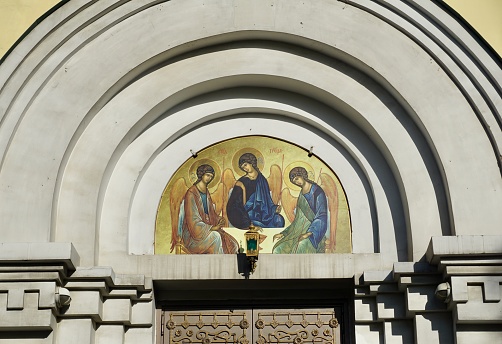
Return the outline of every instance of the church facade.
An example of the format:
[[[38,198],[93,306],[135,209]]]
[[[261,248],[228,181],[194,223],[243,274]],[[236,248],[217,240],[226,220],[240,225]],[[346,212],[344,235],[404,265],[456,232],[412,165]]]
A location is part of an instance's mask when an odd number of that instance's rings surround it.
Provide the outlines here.
[[[311,1],[265,0],[173,0],[103,1],[77,0],[60,4],[25,36],[0,64],[0,343],[297,343],[318,341],[324,343],[501,343],[502,223],[502,72],[500,58],[471,29],[440,2],[421,0],[333,0]],[[249,222],[261,228],[262,251],[253,274],[243,277],[237,252],[243,231],[227,216],[234,211],[228,205],[238,187]],[[256,207],[246,208],[252,192],[267,198],[275,218],[260,227]],[[189,209],[188,191],[198,189],[203,201]],[[199,213],[208,217],[195,227],[187,223]],[[292,236],[291,227],[298,231],[298,243],[281,245]],[[264,187],[247,185],[246,180],[263,179]],[[202,232],[206,244],[191,248]]]

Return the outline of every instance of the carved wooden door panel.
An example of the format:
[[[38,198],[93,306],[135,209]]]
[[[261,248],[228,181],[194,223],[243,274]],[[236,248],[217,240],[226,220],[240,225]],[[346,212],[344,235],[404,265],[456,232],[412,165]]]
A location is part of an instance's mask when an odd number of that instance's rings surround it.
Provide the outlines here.
[[[181,311],[165,312],[163,315],[163,332],[162,334],[163,344],[189,344],[236,343],[247,344],[251,343],[252,333],[252,311],[247,310],[225,311],[217,310],[219,311]]]
[[[296,344],[309,343],[331,344],[340,343],[340,327],[335,313],[333,309],[293,309],[289,310],[254,310],[254,324],[253,343],[259,344],[274,343],[292,343]]]
[[[278,310],[264,309],[262,310],[208,311],[182,311],[164,312],[163,316],[162,337],[162,344],[186,344],[191,343],[203,344],[222,343],[249,344],[288,343],[297,344],[308,343],[331,344],[340,343],[340,328],[334,309],[282,309]]]

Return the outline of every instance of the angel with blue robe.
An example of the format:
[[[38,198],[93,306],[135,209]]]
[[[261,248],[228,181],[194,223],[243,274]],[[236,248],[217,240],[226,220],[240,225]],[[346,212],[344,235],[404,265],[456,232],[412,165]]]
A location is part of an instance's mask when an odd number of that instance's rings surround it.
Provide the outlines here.
[[[285,222],[284,217],[280,214],[281,206],[274,204],[271,196],[269,184],[257,166],[257,159],[255,155],[251,153],[245,153],[239,159],[239,166],[246,174],[240,178],[235,184],[230,195],[226,208],[229,221],[234,227],[242,229],[248,229],[252,223],[255,227],[266,228],[277,228],[284,227]]]
[[[326,194],[320,186],[314,182],[308,179],[308,174],[304,167],[295,167],[290,171],[289,176],[291,182],[301,188],[296,207],[295,217],[291,224],[280,233],[274,235],[273,240],[279,240],[274,246],[272,252],[277,253],[324,253],[326,249],[326,234],[328,227],[328,207]]]

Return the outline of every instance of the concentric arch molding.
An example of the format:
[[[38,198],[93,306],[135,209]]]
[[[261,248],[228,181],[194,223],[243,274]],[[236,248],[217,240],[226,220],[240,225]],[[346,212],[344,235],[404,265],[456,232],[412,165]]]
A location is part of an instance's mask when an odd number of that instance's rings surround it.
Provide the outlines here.
[[[361,193],[361,222],[373,226],[355,234],[371,233],[378,243],[396,245],[389,251],[389,259],[419,258],[425,251],[429,235],[466,234],[482,222],[483,231],[494,232],[501,221],[497,206],[502,201],[498,151],[500,139],[500,72],[493,60],[456,22],[430,1],[325,1],[300,5],[285,1],[255,1],[252,6],[244,1],[215,1],[200,7],[200,1],[143,1],[127,2],[105,1],[72,1],[61,7],[36,27],[10,54],[0,68],[1,91],[0,98],[1,195],[13,205],[0,209],[2,224],[19,230],[4,240],[72,241],[88,265],[104,259],[105,251],[117,259],[129,253],[139,195],[149,188],[144,182],[162,154],[169,154],[182,137],[189,137],[202,128],[213,128],[216,122],[228,124],[252,116],[276,121],[282,125],[324,134],[332,148],[321,158],[345,154],[347,166],[353,166],[352,175],[359,175],[365,193]],[[143,168],[126,177],[130,195],[109,207],[110,190],[126,178],[117,168],[126,164],[145,136],[166,124],[172,130],[145,155]],[[267,97],[233,99],[231,93],[248,88],[271,95]],[[118,233],[117,247],[107,247],[101,239],[107,232]],[[370,253],[381,250],[380,244],[360,245],[362,251]],[[308,109],[292,102],[292,98],[302,94]],[[361,154],[363,142],[377,154]],[[265,134],[267,125],[256,126],[254,134]],[[339,131],[344,119],[353,130]],[[22,158],[36,152],[28,165]],[[129,211],[118,212],[127,203]],[[120,227],[113,217],[120,216]],[[453,36],[449,28],[459,29]]]

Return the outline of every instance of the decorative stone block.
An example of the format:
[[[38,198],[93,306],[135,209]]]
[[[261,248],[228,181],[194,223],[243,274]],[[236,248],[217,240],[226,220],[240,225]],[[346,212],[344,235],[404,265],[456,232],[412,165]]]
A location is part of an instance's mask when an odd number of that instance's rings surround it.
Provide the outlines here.
[[[456,321],[461,324],[471,323],[475,324],[482,323],[491,323],[502,324],[502,302],[494,303],[485,303],[481,300],[474,300],[466,303],[457,305],[456,314],[457,318]]]
[[[384,332],[385,344],[402,344],[413,343],[414,339],[414,332],[413,325],[412,321],[406,320],[397,320],[393,321],[389,321],[384,323]]]
[[[74,290],[76,291],[71,291],[72,300],[70,305],[64,313],[65,317],[71,316],[86,317],[90,317],[99,322],[102,318],[103,312],[102,314],[103,305],[99,291],[78,291]]]
[[[376,300],[377,302],[378,320],[391,319],[404,319],[406,316],[404,298],[402,294],[382,294],[377,296]]]
[[[408,309],[409,312],[440,311],[446,311],[447,307],[445,303],[438,299],[435,295],[435,290],[436,286],[408,286],[406,293]]]
[[[375,321],[377,317],[376,307],[376,303],[374,298],[363,298],[361,299],[357,299],[353,302],[355,302],[355,318],[356,322],[366,322]]]
[[[151,279],[138,275],[116,275],[111,267],[101,267],[75,268],[78,258],[72,245],[58,243],[53,246],[49,244],[38,245],[26,244],[11,244],[0,246],[5,251],[0,250],[0,332],[8,332],[9,343],[25,343],[29,342],[57,344],[74,343],[78,344],[99,343],[104,344],[123,343],[126,339],[125,331],[128,330],[131,343],[144,342],[144,335],[153,340],[152,326],[154,305]],[[59,287],[64,287],[70,291],[71,301],[67,307],[60,308],[56,307],[56,292]],[[130,327],[139,327],[139,331],[133,331]],[[4,336],[0,335],[0,343],[4,343]],[[26,332],[35,331],[35,335]],[[36,262],[43,263],[36,266]]]
[[[456,334],[457,339],[456,344],[462,344],[483,343],[498,344],[502,344],[502,329],[496,330],[494,331],[485,329],[487,328],[482,326],[478,327],[469,327],[465,329],[458,329],[457,327]]]
[[[103,306],[103,316],[102,318],[103,322],[117,322],[130,323],[131,319],[131,302],[128,298],[126,299],[108,299],[104,301]]]
[[[356,324],[356,343],[361,344],[365,344],[384,343],[383,325],[379,323],[373,324]]]
[[[152,301],[148,302],[139,302],[133,303],[132,307],[131,324],[132,325],[146,326],[152,324],[154,315],[154,305]]]
[[[71,341],[71,344],[87,344],[94,343],[95,335],[95,331],[93,321],[90,319],[64,319],[58,324],[56,334],[57,339],[56,344],[67,344]]]
[[[467,277],[461,276],[451,276],[452,296],[452,300],[456,302],[467,302],[471,299],[468,294],[468,286],[476,285],[481,287],[484,291],[483,298],[486,302],[497,302],[501,300],[501,295],[500,286],[502,283],[502,276],[471,276]]]
[[[123,344],[124,340],[125,331],[123,325],[108,325],[102,324],[96,329],[95,338],[95,344]]]
[[[416,343],[438,344],[449,343],[454,343],[453,328],[452,318],[449,312],[437,313],[417,314],[415,317],[415,325]]]
[[[55,298],[54,294],[55,286],[53,282],[33,282],[27,283],[21,282],[19,283],[0,283],[0,331],[44,331],[51,330],[55,324],[55,318],[51,308],[55,306]]]
[[[126,330],[124,344],[150,343],[153,343],[155,338],[154,334],[153,327],[149,327],[151,328],[130,328]]]

